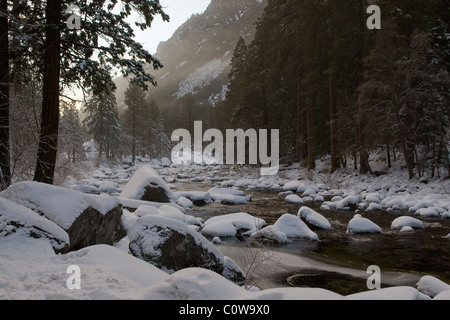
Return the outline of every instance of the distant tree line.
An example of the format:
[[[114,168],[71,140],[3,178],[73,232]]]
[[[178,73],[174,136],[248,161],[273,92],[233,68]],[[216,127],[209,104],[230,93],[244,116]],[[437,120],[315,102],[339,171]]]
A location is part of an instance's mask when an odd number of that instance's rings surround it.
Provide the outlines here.
[[[215,107],[216,124],[222,128],[232,127],[255,128],[279,128],[281,153],[285,161],[301,161],[308,169],[314,169],[316,158],[327,154],[331,156],[330,172],[352,163],[363,174],[371,172],[368,153],[379,146],[386,150],[387,165],[391,167],[392,159],[401,151],[410,178],[428,172],[432,175],[440,174],[439,168],[443,168],[450,175],[449,152],[449,118],[450,114],[449,93],[449,31],[450,11],[446,0],[384,0],[374,1],[381,9],[381,30],[368,30],[366,22],[369,17],[366,10],[370,3],[362,0],[343,1],[293,0],[270,0],[264,14],[256,23],[257,30],[254,40],[248,43],[241,39],[238,43],[233,56],[226,99]]]

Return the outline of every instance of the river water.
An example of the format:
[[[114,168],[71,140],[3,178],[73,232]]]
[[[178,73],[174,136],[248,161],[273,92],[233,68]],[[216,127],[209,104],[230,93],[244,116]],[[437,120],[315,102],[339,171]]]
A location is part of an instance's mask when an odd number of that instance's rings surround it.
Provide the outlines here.
[[[367,280],[372,273],[367,273],[367,268],[373,264],[381,269],[381,287],[404,285],[414,286],[423,275],[432,275],[450,284],[450,239],[445,237],[450,233],[450,219],[434,218],[420,219],[425,223],[425,228],[409,232],[392,231],[390,227],[392,220],[401,215],[411,215],[406,212],[390,212],[380,211],[359,213],[381,226],[383,234],[346,234],[347,224],[356,211],[321,210],[316,203],[306,204],[325,216],[331,222],[332,230],[318,230],[311,227],[318,235],[320,241],[298,240],[291,240],[286,244],[265,243],[261,245],[256,245],[247,239],[222,238],[222,243],[216,245],[224,254],[232,258],[253,280],[248,282],[263,289],[283,286],[316,287],[327,289],[344,295],[368,290]],[[244,205],[228,205],[213,203],[202,206],[196,206],[186,213],[206,220],[214,216],[238,212],[246,212],[251,215],[264,219],[269,226],[285,213],[295,214],[302,205],[286,203],[283,197],[277,196],[278,191],[263,189],[254,189],[245,193],[252,195],[252,201]],[[206,191],[213,186],[210,182],[175,183],[178,190],[199,190]]]

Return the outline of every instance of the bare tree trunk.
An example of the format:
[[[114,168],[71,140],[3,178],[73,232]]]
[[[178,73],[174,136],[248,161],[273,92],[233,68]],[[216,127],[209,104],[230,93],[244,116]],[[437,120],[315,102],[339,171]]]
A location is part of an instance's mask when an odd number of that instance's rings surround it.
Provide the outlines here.
[[[337,114],[336,91],[336,81],[334,75],[330,75],[329,84],[330,106],[330,150],[331,162],[330,173],[334,173],[337,168],[338,162],[336,158],[336,128]]]
[[[408,172],[408,175],[409,179],[415,178],[414,177],[414,148],[413,144],[405,140],[402,141],[402,146],[405,160]]]
[[[307,128],[307,132],[308,158],[308,164],[307,166],[308,170],[314,170],[315,168],[315,153],[313,129],[313,115],[312,100],[308,98],[306,105]]]
[[[358,64],[357,85],[357,89],[363,81],[363,71],[364,69],[363,62],[365,47],[365,39],[364,35],[366,26],[365,23],[364,0],[358,0],[359,6],[359,33],[358,56]],[[371,171],[368,161],[368,156],[367,151],[364,145],[365,137],[364,130],[365,124],[363,112],[360,105],[358,112],[360,114],[360,118],[357,125],[358,135],[358,140],[360,160],[360,174],[366,174]]]
[[[61,20],[62,0],[53,0],[47,2],[46,13],[46,34],[44,64],[44,76],[43,101],[41,119],[41,125],[37,158],[34,180],[40,182],[49,184],[53,184],[57,152],[59,117],[59,94],[60,58],[60,48],[61,36],[59,26]]]
[[[386,139],[386,147],[387,159],[388,169],[392,167],[391,157],[390,150],[390,146],[389,139]]]
[[[304,136],[304,117],[305,111],[303,102],[302,97],[302,86],[300,76],[297,81],[297,115],[296,138],[296,156],[298,161],[302,161],[305,157]]]
[[[0,191],[5,189],[11,184],[11,171],[10,148],[10,126],[9,103],[10,72],[9,65],[8,23],[8,12],[7,0],[0,0],[0,82]]]

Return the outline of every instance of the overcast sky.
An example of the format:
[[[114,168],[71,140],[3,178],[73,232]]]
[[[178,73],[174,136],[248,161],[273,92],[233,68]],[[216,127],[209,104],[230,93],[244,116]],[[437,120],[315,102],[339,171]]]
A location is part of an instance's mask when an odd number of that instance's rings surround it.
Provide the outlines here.
[[[212,0],[160,0],[160,2],[163,7],[165,13],[169,15],[170,19],[170,22],[163,22],[159,15],[157,16],[154,21],[151,28],[143,31],[137,28],[135,32],[136,37],[135,40],[143,44],[146,49],[153,55],[156,51],[159,42],[168,40],[171,37],[178,27],[188,20],[191,15],[195,13],[203,13],[211,1]]]

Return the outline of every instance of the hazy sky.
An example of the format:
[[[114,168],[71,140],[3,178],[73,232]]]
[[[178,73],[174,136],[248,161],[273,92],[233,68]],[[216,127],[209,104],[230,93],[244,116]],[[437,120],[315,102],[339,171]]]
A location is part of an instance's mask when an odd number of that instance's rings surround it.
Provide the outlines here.
[[[164,12],[170,16],[170,22],[163,22],[159,15],[156,17],[151,28],[144,31],[138,29],[134,32],[136,36],[135,40],[143,44],[148,51],[153,54],[155,53],[159,42],[164,41],[169,39],[179,26],[181,26],[193,13],[202,13],[207,7],[212,0],[159,0],[164,9]]]

